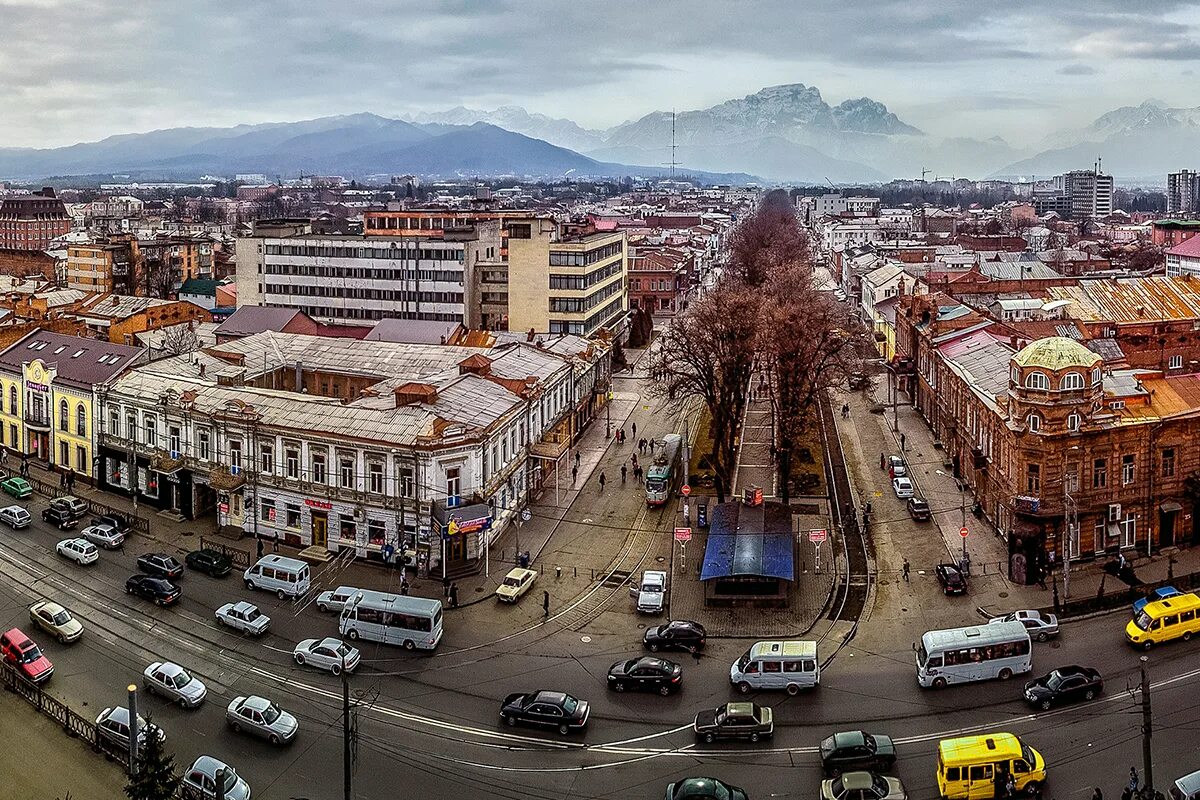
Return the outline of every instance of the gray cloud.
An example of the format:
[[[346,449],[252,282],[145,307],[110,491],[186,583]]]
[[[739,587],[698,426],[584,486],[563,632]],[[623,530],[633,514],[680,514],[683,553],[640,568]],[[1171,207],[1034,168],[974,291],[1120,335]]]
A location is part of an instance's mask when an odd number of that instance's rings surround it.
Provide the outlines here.
[[[1071,76],[1085,76],[1097,74],[1097,69],[1085,64],[1070,64],[1056,70],[1056,74]]]

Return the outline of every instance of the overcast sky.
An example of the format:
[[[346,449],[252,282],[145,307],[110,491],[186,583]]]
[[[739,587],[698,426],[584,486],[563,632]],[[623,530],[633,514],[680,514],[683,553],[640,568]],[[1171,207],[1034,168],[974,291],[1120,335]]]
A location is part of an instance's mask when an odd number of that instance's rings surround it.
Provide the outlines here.
[[[218,126],[368,111],[391,116],[463,105],[485,108],[511,104],[601,129],[654,110],[701,108],[778,83],[816,85],[829,103],[864,95],[883,102],[904,120],[936,135],[1002,136],[1016,144],[1032,143],[1054,130],[1080,126],[1107,110],[1154,97],[1172,106],[1200,106],[1200,3],[1150,0],[1008,0],[998,3],[915,0],[656,0],[589,2],[541,0],[339,0],[333,4],[308,0],[152,0],[119,4],[111,0],[0,0],[0,146],[56,146],[123,133],[182,126]]]

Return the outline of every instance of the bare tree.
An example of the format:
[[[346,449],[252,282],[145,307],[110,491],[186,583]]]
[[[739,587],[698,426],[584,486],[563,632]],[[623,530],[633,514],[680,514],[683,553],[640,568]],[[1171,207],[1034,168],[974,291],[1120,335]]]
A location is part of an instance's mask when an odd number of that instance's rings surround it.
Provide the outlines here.
[[[659,347],[652,363],[652,370],[657,380],[649,389],[652,395],[665,400],[669,408],[678,412],[689,398],[699,398],[707,407],[711,420],[712,445],[707,457],[715,473],[715,486],[720,502],[724,502],[729,491],[737,455],[738,423],[745,409],[747,389],[751,372],[760,298],[757,290],[730,279],[693,303],[687,314],[681,315],[658,337]]]
[[[175,356],[193,352],[200,348],[200,341],[191,323],[171,326],[162,330],[163,336],[161,348],[165,356]]]
[[[806,261],[809,255],[808,242],[786,192],[776,191],[768,194],[755,212],[739,224],[730,235],[727,274],[751,287],[762,287],[773,273],[793,263]]]

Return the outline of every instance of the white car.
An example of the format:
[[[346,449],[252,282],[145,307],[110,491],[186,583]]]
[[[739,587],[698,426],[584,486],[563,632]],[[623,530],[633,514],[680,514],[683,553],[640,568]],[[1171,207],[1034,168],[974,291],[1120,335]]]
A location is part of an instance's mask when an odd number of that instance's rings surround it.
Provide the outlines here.
[[[237,696],[227,707],[227,721],[235,732],[246,731],[266,739],[272,744],[281,744],[291,741],[298,730],[298,722],[295,716],[283,710],[279,706],[263,697],[253,696]]]
[[[914,498],[915,494],[914,488],[910,479],[906,477],[896,477],[892,483],[894,492],[897,498],[902,499]]]
[[[1004,622],[1017,621],[1021,622],[1029,633],[1030,637],[1039,641],[1044,641],[1058,635],[1060,629],[1056,615],[1048,613],[1044,614],[1036,610],[1019,610],[1003,616],[994,617],[989,620],[989,624],[996,624]]]
[[[110,526],[97,524],[85,527],[80,533],[80,537],[107,549],[115,549],[121,546],[125,538],[124,534]]]
[[[351,672],[359,665],[360,655],[358,650],[333,637],[322,639],[306,639],[297,644],[293,654],[295,662],[299,665],[309,665],[329,671],[335,675],[340,674],[344,663],[346,671]]]
[[[201,704],[207,693],[207,688],[201,681],[188,673],[183,667],[171,662],[154,662],[144,670],[144,684],[149,694],[159,694],[169,698],[186,708],[195,708]]]
[[[87,565],[99,561],[99,552],[96,546],[82,537],[59,541],[56,546],[56,552],[80,565]]]
[[[905,477],[907,473],[906,465],[904,460],[901,456],[893,455],[888,457],[888,464],[893,478],[898,477]]]
[[[108,739],[121,748],[123,752],[128,750],[130,733],[129,710],[123,706],[106,708],[96,719],[97,734],[102,737]],[[166,740],[165,732],[157,726],[149,723],[139,714],[138,719],[138,732],[139,746],[144,746],[148,731],[154,731],[158,736],[160,743]]]
[[[30,608],[29,612],[31,621],[44,630],[57,638],[59,642],[65,644],[76,640],[83,634],[83,625],[76,619],[60,604],[46,600],[34,603]]]
[[[181,781],[181,793],[184,798],[196,798],[200,800],[215,800],[218,796],[216,779],[218,772],[224,771],[224,791],[218,795],[228,800],[251,800],[251,791],[249,785],[236,772],[234,768],[215,758],[207,755],[201,755],[184,774]]]
[[[31,522],[31,516],[25,508],[17,505],[11,505],[0,509],[0,522],[4,523],[14,530],[28,527]]]
[[[235,603],[228,603],[220,607],[215,613],[216,619],[221,623],[229,627],[247,634],[258,636],[265,633],[270,623],[270,618],[262,613],[257,606],[248,602],[243,601]]]
[[[501,584],[496,587],[495,594],[498,599],[503,602],[514,603],[531,588],[538,576],[538,571],[525,568],[515,568],[508,572]]]
[[[335,589],[322,592],[317,596],[316,603],[318,609],[324,612],[341,612],[346,602],[361,590],[354,587],[340,586]]]

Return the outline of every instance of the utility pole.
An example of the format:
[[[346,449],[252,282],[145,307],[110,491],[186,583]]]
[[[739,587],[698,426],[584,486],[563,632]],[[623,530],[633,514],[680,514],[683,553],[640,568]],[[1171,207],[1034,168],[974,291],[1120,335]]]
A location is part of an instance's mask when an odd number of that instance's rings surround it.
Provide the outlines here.
[[[137,684],[131,684],[127,685],[130,736],[128,749],[129,763],[128,774],[131,779],[135,778],[137,774],[137,762],[138,756],[140,727],[138,715],[137,700]]]
[[[342,684],[343,716],[343,742],[344,800],[352,800],[352,749],[351,745],[352,727],[348,676],[345,666],[345,657],[343,653],[341,674]]]
[[[1144,655],[1140,657],[1141,692],[1143,723],[1142,727],[1143,743],[1144,797],[1154,797],[1154,789],[1152,759],[1152,716],[1150,694],[1150,687],[1147,669],[1148,657]]]

